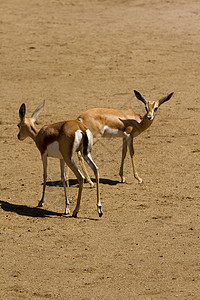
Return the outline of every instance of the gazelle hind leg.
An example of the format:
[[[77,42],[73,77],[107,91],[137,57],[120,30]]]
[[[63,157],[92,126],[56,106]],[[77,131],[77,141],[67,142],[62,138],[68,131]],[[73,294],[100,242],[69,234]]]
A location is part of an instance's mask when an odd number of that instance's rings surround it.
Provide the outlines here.
[[[86,180],[89,184],[91,188],[95,187],[94,183],[92,182],[87,170],[83,159],[82,155],[80,151],[78,151],[77,154],[77,156],[79,160],[84,176]]]
[[[66,203],[65,214],[69,214],[70,213],[69,206],[69,201],[67,195],[66,187],[65,176],[65,161],[62,159],[60,159],[60,163],[61,175],[61,180],[64,188],[65,198]]]
[[[91,156],[90,153],[86,155],[83,155],[83,156],[85,160],[91,168],[93,170],[96,180],[97,196],[97,208],[99,216],[100,218],[103,214],[102,207],[100,200],[99,182],[99,173],[98,168],[93,161]]]
[[[68,167],[70,168],[77,178],[79,184],[79,188],[77,200],[77,203],[72,215],[73,217],[77,217],[77,215],[79,211],[81,198],[83,186],[84,178],[83,176],[75,164],[73,160],[67,157],[66,158],[64,154],[63,156],[65,161]]]
[[[64,167],[66,168],[65,175],[66,186],[69,187],[69,169],[67,165]]]

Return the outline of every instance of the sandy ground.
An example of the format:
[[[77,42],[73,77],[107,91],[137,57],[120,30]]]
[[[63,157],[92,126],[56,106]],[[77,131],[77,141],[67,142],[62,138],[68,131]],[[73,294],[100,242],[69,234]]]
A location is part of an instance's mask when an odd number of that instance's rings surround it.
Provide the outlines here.
[[[118,0],[108,1],[30,0],[0,0],[0,105],[1,194],[0,223],[0,299],[181,299],[199,299],[200,291],[200,143],[199,137],[200,121],[200,67],[200,1],[173,0],[127,1]],[[93,149],[93,157],[100,170],[101,182],[100,186],[104,215],[99,219],[96,209],[96,191],[85,184],[79,215],[76,219],[62,215],[64,208],[64,191],[60,184],[59,161],[49,158],[48,183],[44,209],[35,208],[42,194],[42,165],[39,152],[32,140],[28,139],[23,142],[17,140],[18,111],[21,103],[26,102],[28,116],[45,99],[45,109],[38,119],[37,128],[52,122],[76,118],[80,112],[93,107],[104,107],[129,109],[144,114],[144,106],[133,95],[133,89],[139,90],[148,100],[157,100],[174,90],[174,96],[161,107],[152,126],[134,141],[138,172],[146,184],[140,186],[133,177],[130,159],[128,155],[125,164],[126,184],[121,184],[118,177],[122,143],[121,139],[99,140]],[[71,212],[75,206],[78,189],[74,175],[70,173],[71,185],[68,190]]]

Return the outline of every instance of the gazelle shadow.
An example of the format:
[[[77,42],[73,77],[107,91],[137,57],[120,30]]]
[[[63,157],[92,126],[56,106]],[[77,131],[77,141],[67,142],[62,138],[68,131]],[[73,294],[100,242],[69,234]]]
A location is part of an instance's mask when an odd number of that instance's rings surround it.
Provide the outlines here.
[[[63,187],[63,185],[61,181],[59,180],[57,181],[47,181],[46,184],[48,186],[54,186]],[[69,182],[69,186],[74,186],[78,184],[78,180],[76,179],[70,179]]]
[[[100,184],[111,185],[116,185],[122,182],[119,181],[117,180],[112,180],[105,178],[100,178],[100,181],[99,179]],[[48,186],[56,186],[61,187],[63,186],[61,181],[49,181],[45,184]],[[70,179],[69,181],[69,185],[70,187],[73,186],[78,185],[78,183],[77,179]],[[96,181],[93,177],[91,180],[95,183]],[[85,181],[84,181],[85,183],[87,182]]]
[[[56,216],[60,217],[63,216],[64,218],[81,219],[94,221],[98,221],[100,220],[96,218],[84,217],[79,217],[79,216],[75,218],[71,216],[60,213],[55,212],[43,209],[44,208],[35,207],[31,207],[24,205],[20,205],[9,203],[10,202],[0,200],[0,205],[2,209],[3,210],[7,212],[13,212],[19,215],[31,217],[43,218],[47,217]]]
[[[55,212],[47,210],[37,207],[31,207],[24,205],[20,205],[14,204],[4,201],[0,201],[1,206],[2,210],[10,212],[14,212],[18,214],[23,216],[38,217],[58,216],[62,216],[62,214],[60,213]]]
[[[120,183],[121,183],[121,182],[117,180],[113,180],[105,178],[100,178],[99,182],[102,184],[109,185],[116,185]],[[93,180],[94,182],[96,181],[94,180]]]

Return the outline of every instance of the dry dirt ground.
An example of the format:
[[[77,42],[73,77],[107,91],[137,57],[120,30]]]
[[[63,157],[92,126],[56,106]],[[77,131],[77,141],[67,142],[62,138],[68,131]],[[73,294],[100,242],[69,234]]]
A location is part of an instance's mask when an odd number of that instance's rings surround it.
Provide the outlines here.
[[[200,123],[200,5],[198,0],[152,0],[114,1],[32,0],[0,0],[0,7],[0,148],[1,152],[0,263],[0,299],[176,299],[199,299],[200,291],[200,147],[199,133]],[[21,142],[17,140],[18,109],[22,102],[26,102],[28,116],[45,99],[45,108],[39,117],[37,128],[52,122],[76,118],[80,112],[93,107],[104,107],[130,109],[144,114],[144,106],[133,95],[133,89],[140,91],[147,99],[156,100],[174,91],[174,96],[161,107],[152,126],[135,140],[136,161],[139,175],[143,178],[145,185],[139,185],[133,177],[130,158],[125,161],[126,184],[121,184],[118,177],[122,143],[121,139],[99,140],[93,149],[93,157],[100,170],[101,182],[100,186],[104,215],[99,219],[96,209],[96,191],[85,184],[78,218],[63,216],[64,206],[64,191],[60,184],[59,161],[49,159],[48,182],[44,209],[35,208],[42,194],[42,165],[39,152],[31,139]],[[68,190],[71,212],[75,206],[78,189],[74,176],[70,173],[71,185]]]

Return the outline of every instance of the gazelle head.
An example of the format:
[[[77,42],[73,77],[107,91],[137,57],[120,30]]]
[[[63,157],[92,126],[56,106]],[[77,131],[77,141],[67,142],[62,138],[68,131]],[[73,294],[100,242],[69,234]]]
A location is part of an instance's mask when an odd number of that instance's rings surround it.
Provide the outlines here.
[[[147,112],[146,116],[151,122],[154,119],[156,112],[159,106],[163,103],[167,101],[172,97],[173,93],[173,92],[157,101],[147,101],[138,91],[134,90],[135,96],[136,96],[138,100],[142,101],[145,105],[145,108]]]
[[[19,129],[18,138],[21,141],[28,137],[28,136],[33,138],[37,135],[37,131],[34,124],[38,117],[44,106],[45,101],[43,101],[40,105],[33,113],[30,119],[25,117],[26,113],[26,106],[24,103],[20,106],[19,113],[20,121],[18,125],[17,125]]]

